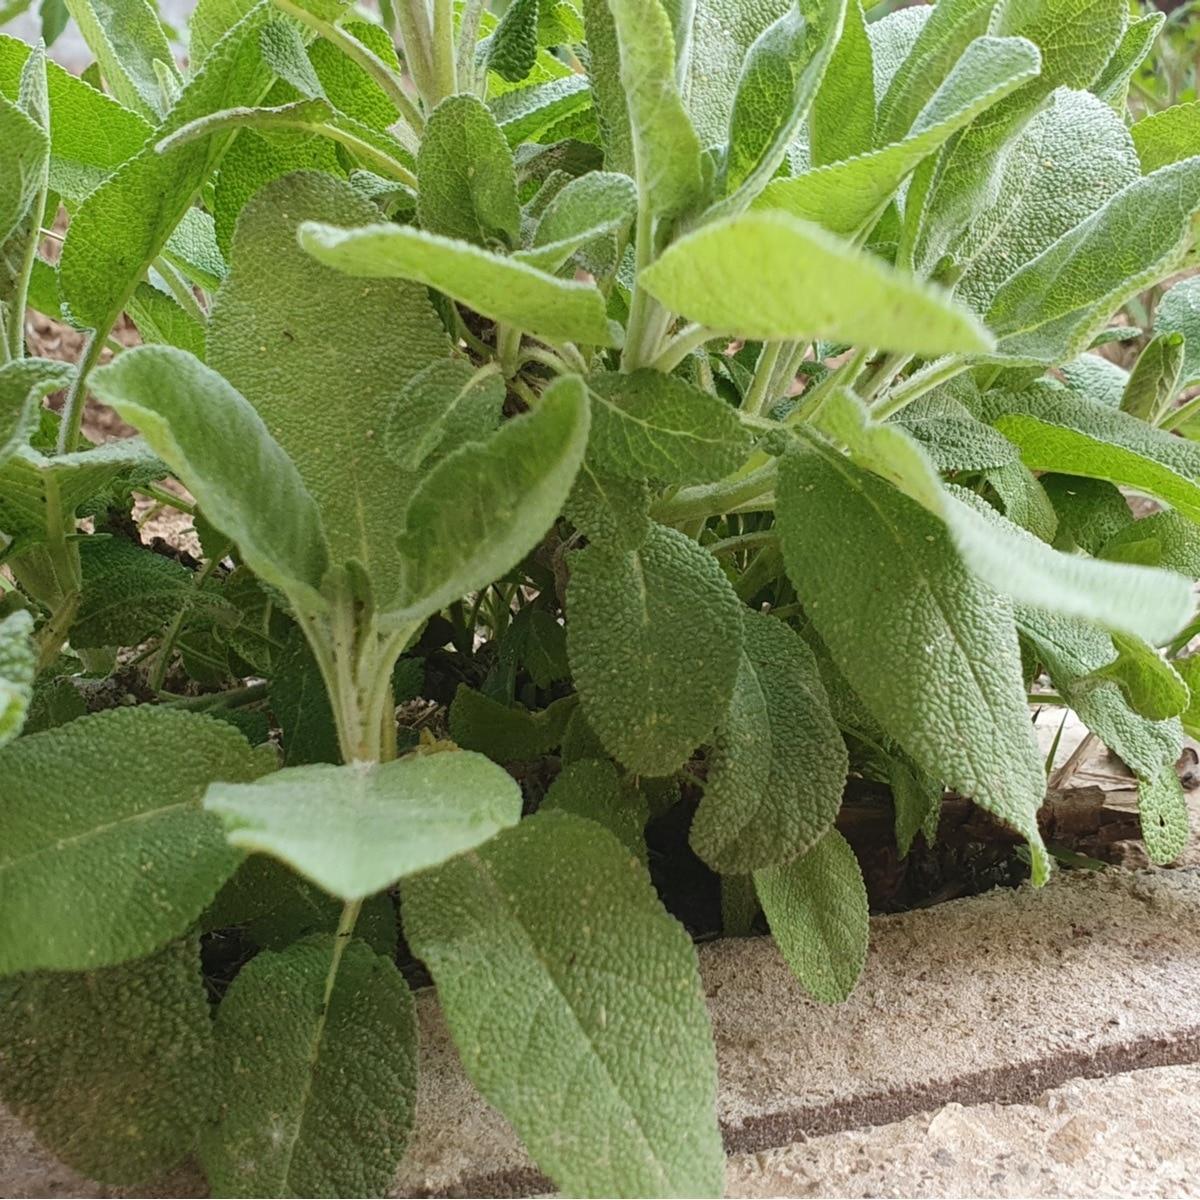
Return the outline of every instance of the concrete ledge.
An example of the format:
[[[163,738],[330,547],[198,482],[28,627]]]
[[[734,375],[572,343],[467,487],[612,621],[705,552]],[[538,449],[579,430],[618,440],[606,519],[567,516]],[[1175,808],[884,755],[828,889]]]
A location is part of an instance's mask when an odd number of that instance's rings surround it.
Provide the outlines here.
[[[721,942],[702,948],[701,962],[717,1042],[721,1083],[719,1112],[729,1151],[754,1152],[841,1130],[884,1125],[948,1104],[1025,1101],[1074,1078],[1106,1076],[1139,1068],[1200,1061],[1200,874],[1184,872],[1062,874],[1045,890],[1000,891],[872,922],[871,950],[863,980],[847,1004],[831,1009],[808,1001],[767,939]],[[462,1073],[435,1006],[421,1004],[423,1043],[417,1134],[397,1181],[396,1195],[521,1195],[550,1189],[550,1183],[536,1171],[502,1118],[482,1102]]]
[[[1110,1142],[1130,1148],[1096,1175],[1091,1194],[1185,1192],[1185,1177],[1139,1161],[1135,1145],[1169,1144],[1158,1120],[1197,1122],[1200,1070],[1176,1074],[1180,1064],[1200,1063],[1200,872],[1062,874],[1045,890],[1000,891],[873,921],[870,956],[861,985],[846,1004],[832,1009],[808,1001],[767,939],[719,942],[702,948],[700,957],[720,1063],[719,1114],[731,1158],[730,1195],[986,1195],[1089,1194],[1087,1185],[1068,1186],[1062,1171],[1045,1176],[1041,1159],[1053,1138],[1060,1151],[1087,1123],[1070,1132],[1046,1118],[1048,1088],[1075,1095],[1085,1079],[1111,1077],[1105,1095],[1130,1098],[1128,1125],[1115,1099],[1107,1123]],[[551,1190],[500,1115],[486,1105],[463,1074],[432,994],[419,997],[422,1055],[417,1131],[393,1193],[399,1196],[514,1196]],[[82,1180],[40,1151],[25,1132],[0,1112],[0,1193],[12,1196],[100,1196],[120,1194]],[[1166,1113],[1151,1099],[1156,1080],[1187,1081],[1195,1101]],[[197,1176],[181,1172],[141,1195],[196,1195]],[[997,1160],[1008,1137],[1012,1160],[981,1175],[984,1162]],[[910,1167],[906,1176],[884,1177],[889,1155]],[[971,1149],[993,1125],[994,1155]]]

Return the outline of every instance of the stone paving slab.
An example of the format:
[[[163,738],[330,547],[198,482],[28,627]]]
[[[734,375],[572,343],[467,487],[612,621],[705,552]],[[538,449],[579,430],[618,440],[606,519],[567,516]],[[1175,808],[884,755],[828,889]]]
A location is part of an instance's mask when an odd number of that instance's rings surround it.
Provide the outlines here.
[[[1200,874],[1179,872],[1062,874],[1045,890],[998,891],[872,922],[871,950],[862,982],[847,1004],[831,1008],[808,1001],[767,939],[719,942],[701,949],[701,964],[717,1041],[721,1084],[719,1112],[729,1150],[752,1153],[818,1135],[894,1122],[953,1103],[1024,1102],[1073,1079],[1111,1075],[1145,1067],[1200,1061]],[[421,1004],[423,1070],[415,1142],[397,1181],[397,1195],[514,1195],[546,1188],[501,1117],[480,1100],[462,1074],[435,1006]]]
[[[1106,1139],[1125,1138],[1129,1154],[1106,1159],[1108,1175],[1086,1175],[1045,1177],[1042,1164],[1051,1142],[1064,1154],[1066,1121],[1019,1124],[1052,1103],[1044,1095],[1075,1095],[1081,1080],[1119,1076],[1111,1085],[1137,1097],[1152,1078],[1197,1080],[1145,1070],[1200,1063],[1200,871],[1061,873],[1045,890],[1002,890],[874,921],[865,976],[847,1004],[828,1008],[808,1000],[766,938],[717,942],[699,952],[720,1063],[719,1115],[731,1158],[730,1194],[783,1194],[784,1175],[793,1176],[792,1195],[1088,1195],[1087,1179],[1107,1179],[1089,1194],[1143,1193],[1200,1178],[1193,1162],[1182,1174],[1163,1174],[1171,1126],[1154,1125],[1158,1104],[1147,1094],[1123,1124],[1115,1101],[1106,1121]],[[503,1119],[480,1098],[463,1074],[432,995],[419,997],[422,1057],[417,1129],[394,1195],[510,1196],[550,1191]],[[12,1122],[0,1119],[0,1195],[112,1195],[52,1162]],[[915,1172],[889,1183],[872,1174],[891,1147]],[[986,1143],[980,1124],[1000,1147],[1011,1141],[1013,1158],[985,1173]],[[193,1195],[197,1180],[184,1174],[142,1194]],[[849,1168],[863,1145],[863,1182]],[[1200,1129],[1185,1107],[1175,1103],[1172,1114]],[[1135,1133],[1147,1132],[1145,1156],[1139,1160]],[[1005,1191],[990,1177],[1005,1173]],[[1086,1120],[1071,1128],[1082,1138]]]
[[[1200,1197],[1200,1067],[1193,1065],[1149,1069],[1098,1080],[1077,1079],[1023,1104],[946,1105],[934,1113],[916,1114],[894,1124],[832,1134],[773,1150],[730,1156],[726,1193],[732,1197],[1087,1197],[1123,1195],[1170,1197]]]

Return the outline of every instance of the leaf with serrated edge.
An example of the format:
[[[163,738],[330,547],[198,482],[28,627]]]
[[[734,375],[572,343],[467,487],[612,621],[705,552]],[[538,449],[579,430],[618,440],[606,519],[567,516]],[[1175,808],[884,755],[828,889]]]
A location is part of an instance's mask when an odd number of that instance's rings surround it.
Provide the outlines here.
[[[359,900],[385,889],[403,876],[436,865],[483,842],[520,817],[521,792],[510,776],[481,755],[465,751],[410,755],[390,763],[317,764],[285,769],[252,783],[215,783],[205,794],[204,807],[224,820],[230,844],[243,850],[271,854],[342,900]]]
[[[217,1117],[202,1129],[200,1157],[214,1195],[243,1196],[381,1195],[387,1192],[410,1135],[416,1098],[417,1032],[412,993],[392,962],[356,939],[347,942],[339,960],[334,935],[312,935],[280,952],[263,951],[241,970],[222,1001],[215,1021]]]
[[[122,962],[143,955],[183,932],[237,867],[241,855],[226,844],[219,821],[199,806],[204,789],[213,779],[250,780],[263,774],[264,761],[231,726],[197,714],[143,706],[94,714],[49,731],[20,738],[0,751],[0,771],[5,781],[5,839],[0,848],[0,904],[7,916],[0,935],[0,974],[32,969],[79,970]]]
[[[954,304],[942,290],[900,272],[810,223],[777,212],[753,212],[707,225],[671,245],[655,263],[641,272],[639,282],[663,304],[716,330],[749,338],[774,340],[822,337],[932,356],[944,353],[983,351],[993,345],[989,333],[972,314]],[[756,265],[752,274],[745,271],[748,261]]]
[[[777,513],[786,568],[810,619],[840,670],[875,719],[926,773],[969,796],[1030,840],[1036,881],[1044,881],[1050,868],[1034,815],[1044,796],[1045,775],[1029,721],[1015,631],[1007,604],[966,570],[941,522],[903,494],[830,451],[796,446],[783,459],[777,491]]]
[[[606,234],[619,233],[628,227],[636,211],[636,187],[627,176],[609,172],[591,172],[568,182],[549,204],[540,218],[529,247],[516,253],[515,258],[541,270],[556,271],[578,250]]]
[[[693,948],[684,930],[665,912],[643,868],[617,840],[594,822],[560,813],[535,814],[477,851],[404,882],[402,911],[408,942],[434,975],[440,1003],[468,1074],[485,1098],[510,1121],[534,1159],[565,1195],[720,1195],[725,1165],[715,1114],[716,1077],[714,1055]]]
[[[787,965],[809,993],[823,1003],[838,1003],[848,998],[865,964],[869,932],[869,911],[865,884],[853,850],[837,829],[830,829],[806,854],[787,863],[754,872],[754,885],[773,937]]]
[[[1182,388],[1200,382],[1200,278],[1194,277],[1178,283],[1163,295],[1156,309],[1154,326],[1156,333],[1179,333],[1185,337],[1183,360],[1178,382]]]
[[[620,551],[596,543],[569,558],[571,573],[567,594],[568,654],[584,713],[610,753],[632,770],[653,776],[674,772],[711,733],[727,709],[735,685],[740,653],[740,603],[714,557],[678,531],[654,524],[637,550]]]
[[[198,499],[208,520],[237,543],[247,563],[259,576],[305,606],[321,607],[319,590],[328,562],[328,549],[317,506],[293,464],[255,410],[220,375],[185,352],[168,347],[150,346],[127,351],[91,377],[92,390],[139,430],[154,449]]]
[[[1162,167],[1193,156],[1200,141],[1200,101],[1193,101],[1173,106],[1149,115],[1134,123],[1130,131],[1144,174],[1148,174]]]
[[[737,687],[728,717],[716,734],[701,802],[691,828],[689,842],[703,860],[721,874],[741,874],[783,864],[811,850],[830,827],[840,807],[848,766],[844,743],[832,717],[815,658],[805,642],[779,620],[751,612],[744,613],[744,647]]]
[[[156,1178],[191,1151],[198,1126],[206,1119],[213,1082],[211,1016],[201,975],[199,945],[189,937],[137,961],[98,970],[26,973],[0,983],[0,1094],[10,1109],[34,1130],[40,1142],[66,1164],[90,1178],[127,1186]]]

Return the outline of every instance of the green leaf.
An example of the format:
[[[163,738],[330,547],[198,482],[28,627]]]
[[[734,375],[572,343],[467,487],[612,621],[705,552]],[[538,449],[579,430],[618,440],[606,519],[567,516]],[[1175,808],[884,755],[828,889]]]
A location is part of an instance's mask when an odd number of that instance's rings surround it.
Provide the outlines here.
[[[1155,779],[1164,768],[1171,769],[1182,748],[1182,732],[1178,721],[1152,722],[1132,711],[1115,683],[1092,679],[1093,673],[1113,659],[1114,647],[1110,635],[1086,622],[1026,606],[1018,606],[1015,613],[1021,635],[1032,644],[1056,689],[1085,724],[1143,780]]]
[[[650,529],[649,510],[649,489],[646,481],[610,476],[595,472],[586,460],[582,464],[571,491],[564,505],[564,516],[592,542],[605,543],[618,550],[636,550],[645,539]]]
[[[231,625],[237,616],[216,590],[196,587],[193,572],[172,559],[150,551],[120,537],[88,537],[79,543],[84,592],[70,630],[70,642],[74,648],[94,648],[108,646],[136,646],[151,635],[160,632],[172,619],[194,605],[198,613]]]
[[[569,678],[570,670],[567,657],[565,628],[553,614],[543,609],[526,606],[516,614],[505,637],[506,647],[511,641],[518,662],[527,670],[536,686],[540,688],[549,688],[553,683]]]
[[[1173,767],[1162,770],[1154,779],[1140,783],[1138,804],[1142,835],[1146,850],[1152,862],[1162,865],[1174,862],[1186,847],[1189,839],[1189,809],[1178,777]]]
[[[463,684],[459,684],[449,714],[449,735],[462,749],[479,752],[498,763],[531,762],[549,753],[560,744],[572,707],[560,702],[538,712],[506,705]]]
[[[161,156],[154,143],[201,116],[220,109],[257,104],[272,78],[262,61],[258,35],[272,8],[264,3],[251,10],[221,41],[183,90],[151,141],[87,196],[74,215],[62,251],[60,278],[62,294],[73,320],[82,326],[103,331],[110,328],[131,294],[190,207],[195,196],[215,166],[231,134],[189,143]]]
[[[53,730],[20,738],[0,751],[0,768],[5,780],[5,839],[0,851],[0,900],[8,918],[0,937],[0,974],[36,969],[79,970],[115,964],[150,952],[184,931],[235,869],[241,856],[226,844],[218,821],[199,807],[204,788],[214,779],[249,780],[262,774],[264,762],[230,726],[196,714],[150,706],[100,712]]]
[[[871,423],[861,402],[845,388],[830,396],[820,416],[824,428],[847,443],[856,462],[886,479],[946,523],[965,564],[986,583],[1017,600],[1092,619],[1110,627],[1153,640],[1168,640],[1185,623],[1193,608],[1190,583],[1166,573],[1112,564],[1059,552],[1003,518],[974,493],[957,488],[943,489],[927,456],[896,425]]]
[[[334,111],[324,98],[303,98],[277,105],[245,106],[224,109],[206,114],[183,126],[156,143],[158,153],[165,154],[176,148],[218,133],[247,129],[269,130],[280,129],[298,129],[309,131],[332,119]]]
[[[500,243],[512,248],[520,239],[520,216],[512,154],[504,135],[488,108],[473,95],[456,95],[443,100],[431,114],[423,134],[417,162],[419,224],[428,232],[483,245]],[[532,0],[535,14],[538,0]]]
[[[148,0],[66,0],[66,5],[98,63],[108,89],[121,104],[155,123],[164,115],[165,103],[157,72],[162,69],[175,86],[181,83],[172,51],[155,9]]]
[[[612,835],[586,820],[555,812],[532,816],[478,851],[405,882],[402,918],[409,943],[433,974],[440,1004],[469,1076],[490,1103],[511,1123],[537,1163],[566,1195],[720,1195],[725,1163],[715,1116],[716,1064],[693,947],[684,931],[664,910],[644,870]]]
[[[640,547],[626,551],[595,543],[571,557],[567,603],[568,649],[573,675],[586,718],[612,755],[638,774],[661,775],[673,772],[707,739],[725,713],[734,690],[740,656],[741,606],[715,558],[679,531],[654,524]]]
[[[1158,304],[1155,314],[1155,332],[1160,333],[1174,333],[1184,335],[1184,357],[1178,380],[1179,386],[1186,387],[1200,382],[1200,278],[1194,277],[1179,282],[1163,295]]]
[[[648,478],[671,484],[695,484],[721,479],[742,464],[750,452],[751,441],[731,405],[681,379],[646,369],[629,374],[603,373],[590,376],[587,383],[592,403],[592,421],[588,452],[589,462],[598,473],[635,479]]]
[[[588,436],[588,415],[583,384],[577,377],[560,377],[545,391],[536,410],[506,422],[488,441],[464,445],[443,459],[418,487],[408,507],[400,547],[405,563],[400,607],[387,615],[396,622],[419,620],[471,591],[484,587],[517,563],[539,542],[561,511],[583,456]]]
[[[765,189],[755,207],[776,208],[819,224],[832,232],[846,236],[856,234],[874,220],[892,200],[897,189],[920,162],[981,113],[1037,73],[1040,58],[1033,44],[1018,38],[980,38],[973,41],[904,138],[846,160],[820,166],[789,179],[776,180]]]
[[[712,223],[672,244],[639,278],[648,291],[669,308],[720,331],[752,339],[775,340],[819,337],[926,355],[986,350],[992,345],[990,335],[969,312],[954,305],[940,289],[903,274],[815,226],[782,213],[754,212]],[[744,269],[749,261],[756,265],[753,274]]]
[[[1183,727],[1189,736],[1195,738],[1200,731],[1200,655],[1193,655],[1172,660],[1172,664],[1188,686],[1190,694],[1188,705],[1181,717]]]
[[[203,360],[205,347],[205,327],[192,315],[184,310],[172,296],[149,283],[139,283],[126,305],[127,314],[133,321],[143,344],[159,344],[175,346]]]
[[[632,141],[634,172],[642,201],[656,216],[673,217],[697,204],[702,191],[701,147],[677,87],[676,61],[677,41],[661,0],[609,0],[619,51],[621,85],[624,90]]]
[[[300,245],[318,261],[357,278],[408,278],[439,290],[485,315],[551,341],[574,341],[603,346],[612,345],[602,294],[591,284],[557,278],[514,259],[493,254],[472,245],[403,226],[379,224],[352,230],[310,221],[299,226]]]
[[[392,503],[401,507],[420,478],[420,472],[441,457],[468,442],[485,440],[499,425],[507,388],[498,367],[478,369],[465,358],[437,359],[409,379],[388,415],[384,445],[389,457],[411,477],[411,486],[405,490],[408,479],[394,479],[388,495]]]
[[[836,829],[830,829],[808,853],[787,863],[754,872],[754,885],[774,940],[791,971],[813,997],[824,1003],[839,1003],[849,997],[865,965],[869,933],[867,892],[854,851]]]
[[[637,787],[621,779],[615,766],[608,760],[585,758],[565,765],[549,788],[539,808],[540,812],[561,812],[594,821],[610,833],[645,866],[648,861],[644,832],[650,813],[647,799]]]
[[[898,71],[913,50],[934,9],[933,5],[918,5],[912,7],[897,9],[867,24],[866,31],[871,45],[875,100],[883,98],[887,93]],[[932,79],[943,78],[946,72],[942,71]]]
[[[328,549],[317,506],[295,467],[255,410],[219,374],[182,351],[153,345],[126,351],[91,377],[93,392],[139,429],[148,442],[194,494],[211,523],[236,542],[247,564],[265,581],[276,586],[306,608],[323,605],[318,592],[328,561]]]
[[[902,858],[908,856],[917,832],[924,832],[929,845],[933,845],[933,835],[929,832],[931,824],[935,833],[943,797],[942,784],[928,776],[903,756],[889,758],[887,762],[887,780],[892,796],[895,812],[895,831],[898,851]]]
[[[1030,840],[1036,881],[1044,881],[1050,868],[1034,816],[1044,797],[1045,775],[1029,721],[1015,633],[1007,604],[966,570],[941,523],[909,498],[829,451],[796,447],[783,458],[777,490],[777,513],[786,568],[812,622],[842,673],[875,719],[925,773],[970,797]]]
[[[1135,712],[1152,720],[1161,721],[1180,715],[1187,707],[1189,699],[1188,686],[1171,664],[1152,647],[1138,639],[1114,633],[1113,642],[1118,657],[1093,671],[1091,680],[1111,680],[1117,684],[1129,705]]]
[[[1149,12],[1130,20],[1115,51],[1099,77],[1090,85],[1090,89],[1120,114],[1125,114],[1130,82],[1149,55],[1165,21],[1165,13]]]
[[[296,245],[297,226],[315,216],[348,225],[369,223],[379,212],[342,182],[313,172],[291,174],[264,187],[241,213],[231,255],[231,271],[214,302],[208,332],[208,362],[254,407],[316,504],[334,563],[357,560],[370,578],[376,603],[385,608],[396,602],[403,562],[396,538],[401,498],[392,491],[396,471],[385,445],[391,413],[404,388],[430,363],[448,357],[449,342],[422,286],[398,280],[367,284],[320,265]],[[391,331],[372,354],[363,354],[360,340],[363,329]],[[319,551],[319,541],[304,553]],[[215,510],[206,514],[218,524]]]
[[[328,693],[317,662],[302,631],[295,627],[275,664],[269,686],[270,706],[282,733],[284,765],[289,767],[317,763],[336,763],[340,761],[339,743]]]
[[[90,191],[121,164],[138,153],[152,130],[149,123],[51,60],[46,62],[46,78],[50,107],[50,187],[69,201],[81,201]],[[0,92],[12,100],[17,100],[20,76],[32,51],[24,42],[0,33]],[[96,137],[96,131],[103,129],[104,137]]]
[[[615,22],[607,0],[582,0],[589,63],[587,76],[582,79],[584,90],[590,92],[594,101],[605,165],[608,169],[632,176],[634,164],[630,119],[620,72],[620,58]]]
[[[283,951],[301,938],[316,933],[336,933],[345,905],[272,858],[253,854],[229,880],[200,919],[201,932],[236,929],[258,948]],[[390,893],[383,892],[364,901],[354,932],[380,954],[392,957],[396,951],[399,929],[397,913]]]
[[[948,76],[971,42],[989,32],[991,11],[995,6],[992,0],[945,0],[933,7],[891,76],[886,92],[879,93],[876,126],[876,144],[886,144],[904,138],[940,82]]]
[[[733,211],[758,194],[775,173],[800,130],[840,35],[846,5],[844,0],[821,4],[802,3],[798,2],[763,31],[747,52],[730,117],[728,140],[723,167],[724,193],[734,198]]]
[[[1151,424],[1157,424],[1160,418],[1168,412],[1174,399],[1185,355],[1184,336],[1178,333],[1167,332],[1156,335],[1147,343],[1132,370],[1122,398],[1121,409],[1131,415]]]
[[[1174,511],[1164,510],[1125,524],[1099,551],[1099,556],[1112,561],[1141,563],[1145,565],[1162,567],[1200,580],[1200,527]]]
[[[875,108],[873,53],[861,0],[847,0],[842,28],[827,69],[813,100],[810,116],[810,156],[813,165],[817,167],[851,158],[870,150],[874,144]]]
[[[42,358],[26,358],[8,362],[0,366],[0,466],[21,447],[25,445],[36,429],[41,413],[43,399],[52,392],[68,386],[74,375],[74,368],[69,364]]]
[[[625,232],[632,220],[636,209],[636,187],[627,176],[610,172],[590,172],[567,183],[542,213],[528,248],[517,252],[515,258],[543,271],[557,272],[574,254],[600,239]]]
[[[845,746],[832,716],[814,656],[806,643],[779,620],[747,611],[743,616],[744,644],[737,684],[728,714],[716,734],[701,802],[693,822],[689,839],[697,854],[720,874],[742,874],[784,864],[809,852],[832,825],[841,804],[848,767]]]
[[[162,476],[162,467],[140,439],[122,439],[87,450],[65,455],[45,456],[26,446],[20,447],[0,469],[0,531],[28,542],[44,541],[47,535],[47,521],[69,520],[81,506],[95,498],[119,479],[140,478],[147,480]]]
[[[1119,408],[1128,382],[1129,374],[1125,369],[1098,354],[1087,352],[1061,366],[1060,371],[1069,389],[1090,400]]]
[[[265,950],[240,971],[220,1006],[215,1022],[218,1118],[202,1130],[201,1159],[214,1194],[246,1196],[385,1194],[390,1186],[412,1129],[417,1077],[417,1031],[413,998],[393,963],[358,940],[347,941],[339,957],[338,938],[317,934],[276,953]]]
[[[30,973],[0,983],[0,1093],[8,1106],[61,1161],[88,1177],[129,1186],[157,1176],[188,1154],[207,1113],[213,1083],[211,1018],[200,970],[199,946],[193,937],[174,943],[150,957],[100,970]]]
[[[32,113],[0,96],[0,164],[0,331],[6,335],[5,346],[24,346],[24,331],[10,329],[11,322],[23,323],[27,265],[39,239],[49,157],[49,137],[41,122],[47,117],[44,75],[34,84],[42,90],[40,98]],[[29,64],[35,75],[43,60],[31,58]]]
[[[1124,0],[1096,0],[1085,5],[1077,0],[1008,0],[995,8],[987,32],[994,36],[1022,36],[1037,45],[1042,57],[1042,72],[965,131],[936,163],[928,161],[905,200],[905,261],[914,263],[924,271],[934,271],[950,246],[970,229],[980,210],[993,200],[997,161],[1006,146],[1057,87],[1084,88],[1097,77],[1119,44],[1128,17]]]
[[[1163,168],[1124,187],[1092,215],[1019,270],[998,289],[987,313],[988,324],[999,337],[998,353],[1003,357],[1032,362],[1058,362],[1082,352],[1118,305],[1177,268],[1192,242],[1192,221],[1200,206],[1200,160],[1199,156]]]
[[[489,105],[510,146],[514,148],[542,140],[551,141],[557,131],[586,116],[592,100],[587,77],[572,73],[537,86],[522,88],[499,96]]]
[[[954,293],[978,312],[986,312],[997,291],[1008,278],[1065,234],[1089,217],[1119,190],[1140,178],[1137,160],[1129,135],[1117,113],[1089,93],[1059,89],[1000,155],[990,195],[978,206],[965,230],[947,249],[960,275]]]
[[[539,9],[539,0],[514,0],[506,10],[490,40],[487,67],[509,82],[518,83],[525,79],[532,70],[537,58]]]
[[[1132,125],[1130,132],[1140,160],[1142,172],[1147,175],[1165,166],[1192,157],[1200,140],[1200,101],[1192,101],[1168,108],[1144,117]]]
[[[1106,481],[1158,498],[1200,524],[1200,447],[1151,427],[1127,414],[1061,390],[1036,388],[1020,393],[987,393],[979,412],[1020,448],[1023,460],[1031,470],[1048,470]]]
[[[37,659],[36,647],[32,639],[33,619],[29,612],[20,609],[0,620],[0,748],[13,740],[22,730],[33,699]]]
[[[342,900],[359,900],[389,887],[401,877],[434,866],[476,846],[520,818],[521,791],[509,775],[480,755],[463,751],[413,755],[388,763],[317,764],[284,769],[252,783],[215,783],[205,794],[204,809],[223,818],[230,844],[244,851],[271,854]]]

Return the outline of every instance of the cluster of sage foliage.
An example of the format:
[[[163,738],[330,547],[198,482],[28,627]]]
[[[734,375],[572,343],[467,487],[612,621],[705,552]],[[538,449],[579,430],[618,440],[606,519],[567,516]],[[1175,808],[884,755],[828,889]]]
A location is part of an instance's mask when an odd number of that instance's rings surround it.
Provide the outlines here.
[[[647,871],[646,823],[688,804],[691,848],[722,880],[732,927],[761,910],[789,967],[818,1001],[846,998],[868,950],[866,889],[836,820],[849,771],[891,785],[899,850],[935,835],[945,788],[969,797],[1025,837],[1034,882],[1051,870],[1036,818],[1047,784],[1026,701],[1040,676],[1137,775],[1147,852],[1169,862],[1187,838],[1187,809],[1173,765],[1200,706],[1191,585],[1200,574],[1200,400],[1200,278],[1164,290],[1145,329],[1112,320],[1128,301],[1188,266],[1200,204],[1200,107],[1190,101],[1133,121],[1126,100],[1162,22],[1117,0],[941,0],[871,20],[859,0],[513,0],[499,16],[478,0],[381,0],[378,15],[337,0],[198,0],[183,69],[149,0],[65,0],[97,61],[78,78],[14,37],[0,40],[0,1095],[50,1149],[92,1178],[137,1183],[195,1153],[216,1196],[385,1194],[413,1129],[418,1057],[416,1006],[396,962],[398,937],[427,969],[467,1073],[559,1189],[574,1195],[718,1195],[724,1180],[714,1050],[692,941],[661,903]],[[144,544],[132,515],[147,497],[191,515],[202,553],[172,556]],[[85,331],[76,364],[29,355],[27,309]],[[139,435],[91,444],[83,418],[89,394],[113,408]],[[1134,338],[1141,351],[1128,371],[1094,348]],[[66,213],[60,256],[43,236]],[[1136,520],[1127,492],[1158,501]]]

